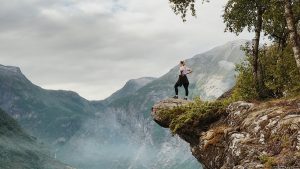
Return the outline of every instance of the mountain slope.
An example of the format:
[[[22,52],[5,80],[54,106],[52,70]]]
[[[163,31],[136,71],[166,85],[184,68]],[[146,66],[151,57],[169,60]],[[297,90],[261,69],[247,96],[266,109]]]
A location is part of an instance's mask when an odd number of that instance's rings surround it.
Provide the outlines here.
[[[72,168],[50,157],[48,152],[40,145],[36,142],[34,138],[29,136],[25,133],[22,130],[16,121],[10,117],[5,112],[0,109],[0,168],[3,169],[63,169],[72,169]]]
[[[21,72],[19,68],[15,67],[0,65],[0,106],[10,115],[19,121],[22,127],[28,132],[46,142],[51,143],[58,140],[66,140],[71,136],[81,127],[81,123],[87,118],[93,116],[94,109],[87,100],[79,96],[77,93],[69,91],[56,91],[43,89],[31,83]]]
[[[122,88],[114,93],[106,99],[105,100],[106,102],[111,103],[116,100],[120,98],[125,96],[130,95],[130,94],[135,92],[149,83],[156,79],[157,78],[149,77],[141,77],[143,78],[133,79],[129,80]]]

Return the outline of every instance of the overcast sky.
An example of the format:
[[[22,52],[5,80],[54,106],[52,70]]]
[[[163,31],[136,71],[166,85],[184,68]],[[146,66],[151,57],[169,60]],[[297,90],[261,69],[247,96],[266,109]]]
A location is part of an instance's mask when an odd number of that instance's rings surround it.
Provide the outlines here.
[[[251,34],[245,33],[238,37],[230,33],[224,33],[224,26],[221,16],[226,1],[216,0],[203,5],[199,3],[197,9],[198,18],[189,18],[185,24],[172,11],[167,0],[148,0],[144,1],[138,0],[1,0],[0,11],[0,64],[20,67],[23,73],[34,83],[46,89],[62,89],[75,91],[85,98],[92,100],[99,100],[105,98],[123,86],[127,80],[146,76],[159,77],[177,64],[179,60],[189,58],[196,54],[206,51],[214,47],[235,39],[251,39]]]

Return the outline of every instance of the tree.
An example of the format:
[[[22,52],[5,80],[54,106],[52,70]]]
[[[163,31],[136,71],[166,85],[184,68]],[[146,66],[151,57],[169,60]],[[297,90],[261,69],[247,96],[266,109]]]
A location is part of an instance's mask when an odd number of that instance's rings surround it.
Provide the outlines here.
[[[223,16],[224,22],[226,25],[225,31],[236,33],[237,35],[242,32],[246,27],[249,32],[253,31],[255,32],[255,36],[253,40],[253,63],[252,61],[254,81],[257,91],[260,96],[264,96],[263,85],[263,81],[262,72],[260,71],[259,60],[259,51],[260,37],[263,27],[263,16],[269,4],[269,0],[253,0],[250,4],[248,0],[229,0],[225,6],[225,10]]]
[[[282,11],[284,11],[284,6],[281,4],[276,0],[275,1],[275,3],[273,0],[272,5],[270,5],[268,9],[263,16],[264,24],[264,33],[266,37],[268,34],[269,39],[278,44],[279,53],[280,52],[284,52],[282,51],[286,48],[288,41],[288,31],[286,22],[284,14]]]
[[[284,11],[288,29],[289,31],[289,35],[290,39],[293,49],[294,57],[296,61],[299,71],[300,73],[300,47],[299,36],[297,30],[296,21],[295,23],[295,18],[292,7],[293,7],[293,5],[292,0],[284,0]],[[296,5],[298,4],[299,6],[299,3],[296,3]]]

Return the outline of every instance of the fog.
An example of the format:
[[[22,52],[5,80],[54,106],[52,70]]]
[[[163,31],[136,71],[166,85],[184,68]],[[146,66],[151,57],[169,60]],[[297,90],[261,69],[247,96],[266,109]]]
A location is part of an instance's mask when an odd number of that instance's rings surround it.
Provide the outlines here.
[[[169,169],[182,168],[189,169],[201,168],[198,162],[191,154],[188,144],[177,137],[172,137],[168,129],[163,129],[153,122],[151,122],[146,119],[136,121],[131,117],[132,123],[125,122],[120,119],[120,114],[110,112],[106,112],[104,116],[102,115],[95,119],[91,119],[87,121],[82,129],[74,136],[72,138],[68,145],[58,151],[58,158],[81,169],[153,169]],[[125,125],[124,123],[129,123]]]

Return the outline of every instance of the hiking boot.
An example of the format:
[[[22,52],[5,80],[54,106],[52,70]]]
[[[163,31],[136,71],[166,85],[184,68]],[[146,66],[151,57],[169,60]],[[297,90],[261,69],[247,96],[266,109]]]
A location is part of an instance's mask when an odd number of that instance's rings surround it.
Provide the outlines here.
[[[185,96],[184,100],[188,100],[187,96],[186,98]]]
[[[176,95],[172,98],[177,99],[178,99],[178,96]]]

